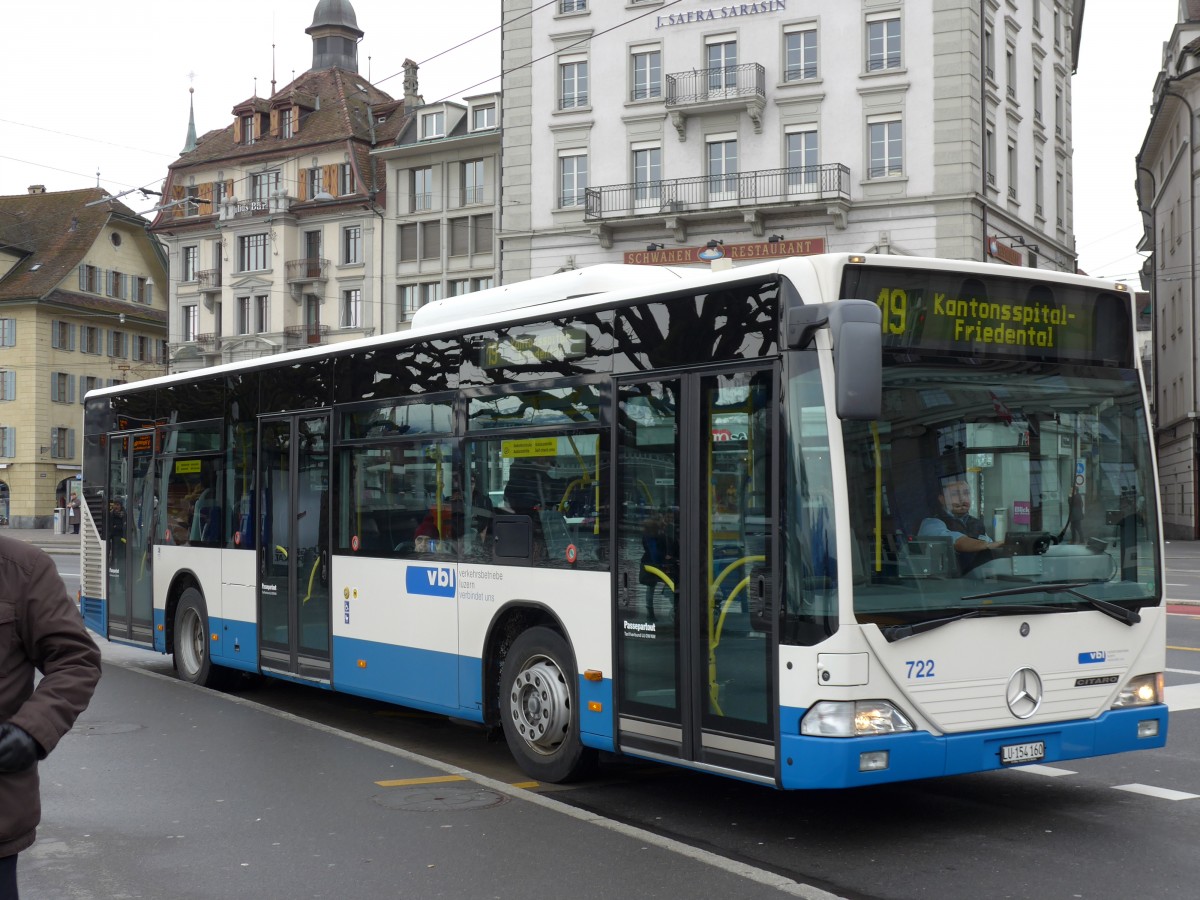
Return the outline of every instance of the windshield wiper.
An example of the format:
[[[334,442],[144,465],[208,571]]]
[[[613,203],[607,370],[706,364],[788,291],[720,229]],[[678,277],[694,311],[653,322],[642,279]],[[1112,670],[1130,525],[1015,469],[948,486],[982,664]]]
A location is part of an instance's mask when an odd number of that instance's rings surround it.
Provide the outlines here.
[[[911,624],[880,626],[881,635],[890,643],[918,634],[930,631],[948,624],[970,618],[995,616],[1013,614],[1037,614],[1055,612],[1056,610],[1045,607],[1021,605],[1011,605],[1009,606],[985,607],[967,610],[944,618],[927,620]],[[963,597],[964,600],[975,599],[971,597]]]
[[[962,600],[979,600],[1035,593],[1066,593],[1085,601],[1095,609],[1131,627],[1141,621],[1140,614],[1134,610],[1130,610],[1113,603],[1087,595],[1077,589],[1087,586],[1090,582],[1034,584],[972,595],[964,596]]]

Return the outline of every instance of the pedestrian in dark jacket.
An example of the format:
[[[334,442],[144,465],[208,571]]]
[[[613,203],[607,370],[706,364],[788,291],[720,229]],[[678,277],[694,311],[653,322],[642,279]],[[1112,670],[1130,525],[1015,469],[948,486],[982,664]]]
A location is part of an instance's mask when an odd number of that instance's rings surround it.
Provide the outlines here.
[[[41,811],[37,762],[50,753],[88,704],[100,676],[100,655],[50,558],[42,550],[20,541],[0,536],[0,900],[17,899],[16,866],[18,853],[33,844]],[[35,668],[44,675],[35,690]]]

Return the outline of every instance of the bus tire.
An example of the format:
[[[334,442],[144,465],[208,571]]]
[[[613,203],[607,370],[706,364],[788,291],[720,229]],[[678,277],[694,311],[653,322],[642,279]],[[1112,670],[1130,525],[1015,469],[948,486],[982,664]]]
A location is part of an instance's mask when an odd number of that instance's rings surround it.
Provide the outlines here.
[[[177,605],[173,630],[173,664],[178,677],[187,682],[205,687],[216,686],[218,673],[211,662],[208,619],[204,597],[198,589],[190,587],[184,590]]]
[[[521,769],[536,780],[551,783],[562,783],[583,777],[596,767],[597,751],[583,746],[580,736],[576,676],[572,653],[566,640],[555,630],[539,626],[524,631],[514,641],[504,661],[501,679],[501,719],[507,744]]]

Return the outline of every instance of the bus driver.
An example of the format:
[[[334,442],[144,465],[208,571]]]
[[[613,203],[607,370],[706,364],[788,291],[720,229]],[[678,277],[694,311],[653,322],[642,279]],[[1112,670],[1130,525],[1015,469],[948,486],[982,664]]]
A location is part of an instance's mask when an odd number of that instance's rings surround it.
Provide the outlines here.
[[[991,551],[1003,548],[1005,543],[994,541],[987,535],[983,522],[970,515],[971,497],[969,486],[961,476],[952,476],[945,480],[938,498],[939,511],[921,521],[918,532],[921,537],[952,537],[960,569],[963,574],[991,559]]]

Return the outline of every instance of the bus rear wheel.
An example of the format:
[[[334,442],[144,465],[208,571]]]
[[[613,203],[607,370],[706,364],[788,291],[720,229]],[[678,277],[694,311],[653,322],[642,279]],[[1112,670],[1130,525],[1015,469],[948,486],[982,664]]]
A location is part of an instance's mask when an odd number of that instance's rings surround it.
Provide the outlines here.
[[[505,660],[501,680],[501,718],[507,744],[523,771],[541,781],[552,783],[566,782],[585,776],[596,766],[597,752],[593,749],[584,747],[580,738],[575,667],[569,645],[562,636],[550,628],[534,627],[520,634],[513,643]]]
[[[190,683],[206,687],[214,687],[218,679],[210,658],[208,618],[204,598],[199,589],[188,587],[182,594],[176,609],[173,633],[173,653],[174,667],[179,678]]]

